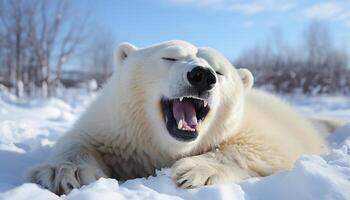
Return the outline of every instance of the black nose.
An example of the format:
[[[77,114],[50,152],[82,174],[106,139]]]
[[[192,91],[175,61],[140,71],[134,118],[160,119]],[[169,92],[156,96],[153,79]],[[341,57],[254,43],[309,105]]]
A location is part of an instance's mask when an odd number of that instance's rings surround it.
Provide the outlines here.
[[[212,89],[215,85],[216,81],[216,77],[214,73],[210,69],[199,66],[194,67],[191,71],[187,73],[187,78],[190,84],[198,89],[199,93]]]

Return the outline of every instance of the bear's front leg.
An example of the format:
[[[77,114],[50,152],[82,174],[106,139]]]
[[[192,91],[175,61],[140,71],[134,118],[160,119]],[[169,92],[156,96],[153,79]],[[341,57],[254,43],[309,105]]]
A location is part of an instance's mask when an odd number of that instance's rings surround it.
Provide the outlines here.
[[[182,188],[192,188],[200,186],[208,185],[231,182],[238,182],[245,179],[250,177],[257,176],[257,174],[249,169],[247,165],[237,152],[217,149],[213,150],[213,151],[200,155],[183,158],[174,163],[173,167],[172,165],[173,178],[177,185]]]

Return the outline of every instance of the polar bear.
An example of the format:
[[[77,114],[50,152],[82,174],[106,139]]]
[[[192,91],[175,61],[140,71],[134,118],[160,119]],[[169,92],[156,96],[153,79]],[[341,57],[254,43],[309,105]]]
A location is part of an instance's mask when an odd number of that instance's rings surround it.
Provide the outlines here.
[[[327,145],[314,126],[306,118],[299,114],[283,101],[272,95],[252,88],[254,76],[246,69],[237,69],[219,52],[210,48],[198,48],[188,42],[174,40],[139,49],[128,43],[122,43],[117,50],[117,67],[114,74],[95,100],[71,129],[55,145],[53,153],[45,163],[32,169],[29,173],[29,180],[59,194],[69,193],[73,188],[78,188],[102,177],[112,177],[122,181],[129,179],[154,175],[157,168],[172,168],[174,182],[180,187],[187,188],[232,181],[237,182],[250,177],[269,175],[278,170],[290,169],[297,158],[302,154],[320,154],[327,151]]]

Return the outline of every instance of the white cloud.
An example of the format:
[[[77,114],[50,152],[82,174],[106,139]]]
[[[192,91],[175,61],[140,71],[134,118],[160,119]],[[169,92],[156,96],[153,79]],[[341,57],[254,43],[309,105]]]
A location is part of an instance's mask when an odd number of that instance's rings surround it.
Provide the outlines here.
[[[317,4],[312,5],[307,8],[303,10],[303,15],[310,18],[329,20],[339,22],[346,26],[350,26],[350,1],[346,2],[347,1],[333,1],[331,2],[324,2]]]
[[[350,19],[349,19],[345,21],[344,22],[345,26],[350,27]]]
[[[244,21],[242,24],[243,27],[248,29],[253,27],[255,24],[255,22],[253,21],[247,20],[249,21]]]
[[[254,14],[261,12],[265,9],[265,7],[259,4],[255,3],[242,3],[238,4],[233,4],[226,7],[227,10],[235,11],[239,12],[243,14],[249,15]]]
[[[174,4],[183,5],[188,5],[192,6],[209,8],[214,9],[225,10],[240,13],[246,15],[251,15],[256,14],[267,11],[276,12],[281,12],[290,10],[295,7],[297,0],[291,0],[287,2],[279,0],[254,0],[250,1],[242,0],[164,0]]]
[[[343,24],[350,27],[350,0],[320,0],[316,1],[300,0],[232,0],[162,0],[173,4],[180,5],[191,6],[208,9],[221,10],[252,16],[257,14],[264,13],[291,12],[297,17],[301,16],[313,19],[328,20],[332,20]],[[242,25],[245,27],[249,27],[249,23],[245,22]]]
[[[287,11],[293,9],[295,6],[296,8],[296,2],[292,3],[293,2],[284,2],[282,5],[282,3],[278,5],[275,5],[275,7],[273,7],[273,10],[280,11]]]
[[[324,18],[328,18],[333,17],[342,12],[342,8],[338,3],[334,2],[323,2],[325,3],[316,4],[309,7],[305,9],[304,10],[303,12],[305,16],[315,18],[319,18],[323,19]]]
[[[335,20],[342,21],[344,24],[345,25],[349,27],[350,27],[350,10],[345,12],[344,12],[335,17]]]
[[[348,12],[344,12],[335,17],[337,20],[349,20],[350,18],[350,11]]]

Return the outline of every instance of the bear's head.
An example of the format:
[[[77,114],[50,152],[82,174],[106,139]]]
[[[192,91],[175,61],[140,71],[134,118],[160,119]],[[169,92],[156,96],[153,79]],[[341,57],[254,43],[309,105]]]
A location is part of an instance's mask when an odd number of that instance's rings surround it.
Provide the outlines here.
[[[141,132],[138,137],[151,137],[152,142],[156,142],[165,149],[170,150],[175,148],[177,153],[183,153],[187,151],[200,148],[205,143],[210,146],[218,144],[232,133],[239,126],[243,113],[244,98],[245,92],[253,86],[253,77],[247,69],[235,69],[227,59],[219,52],[210,48],[198,48],[189,43],[182,41],[168,41],[152,46],[139,49],[128,43],[122,43],[117,50],[118,78],[122,97],[127,115],[132,118],[129,123],[134,123],[137,130]],[[143,135],[142,131],[148,132]]]

